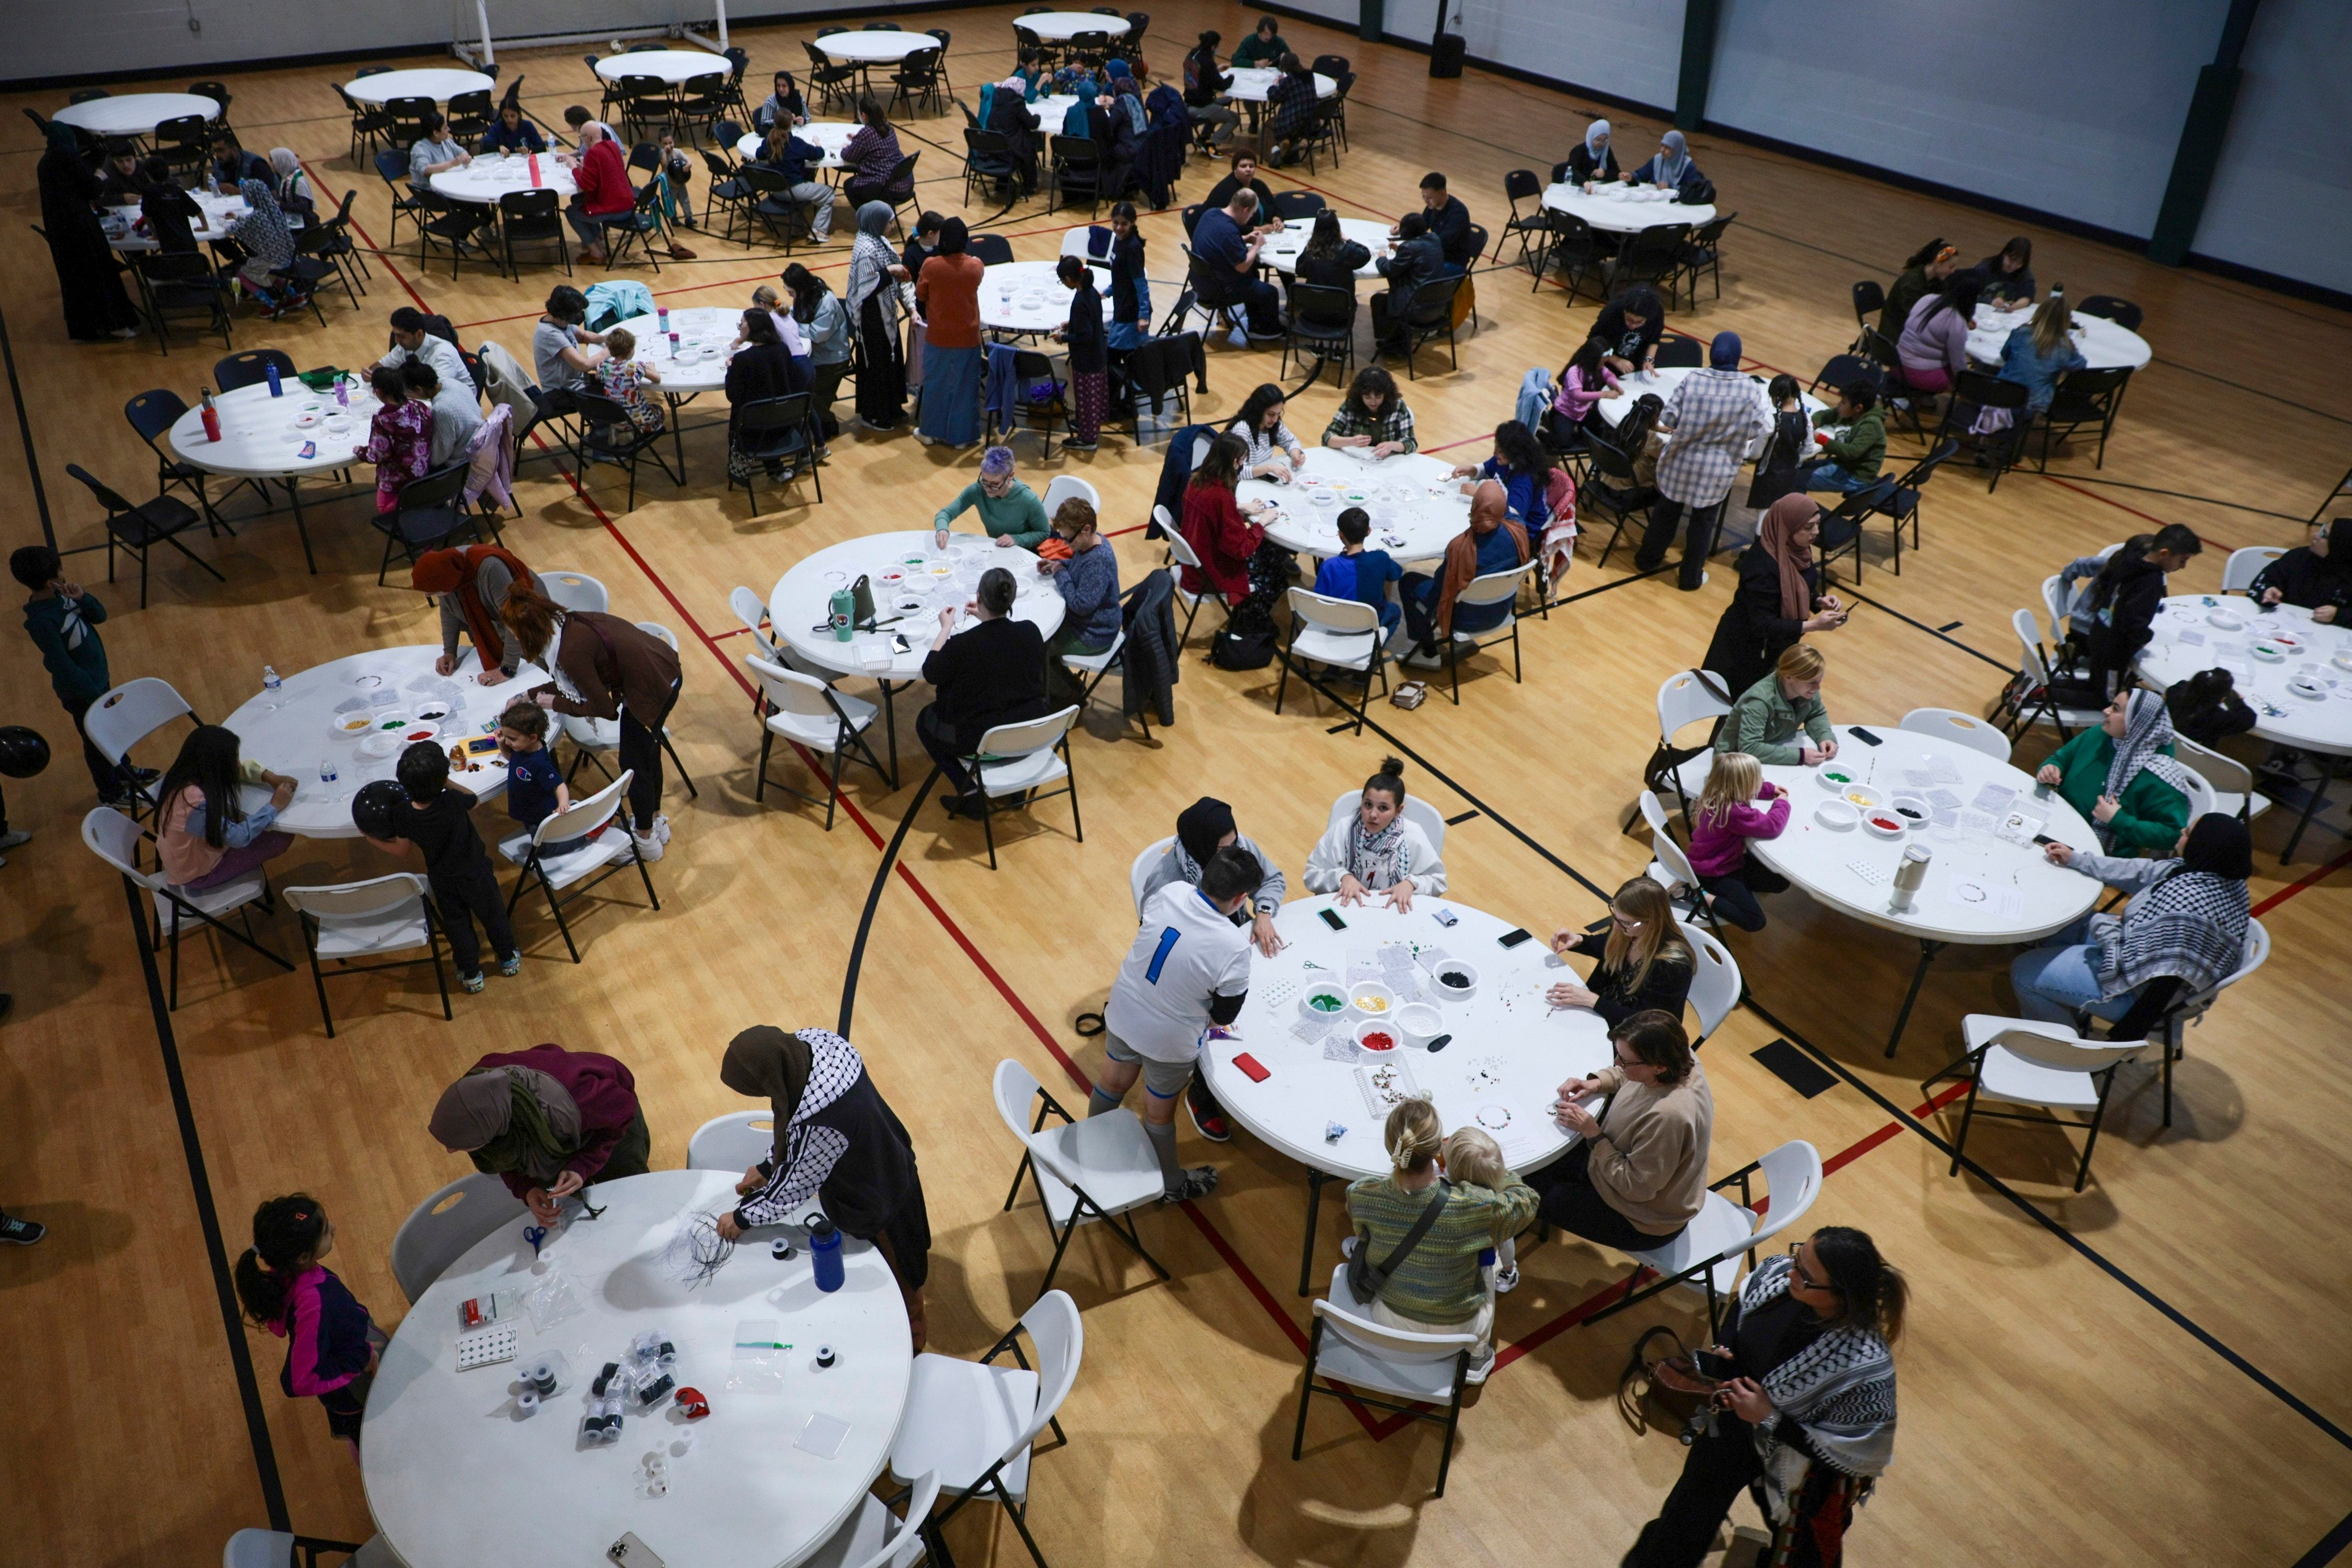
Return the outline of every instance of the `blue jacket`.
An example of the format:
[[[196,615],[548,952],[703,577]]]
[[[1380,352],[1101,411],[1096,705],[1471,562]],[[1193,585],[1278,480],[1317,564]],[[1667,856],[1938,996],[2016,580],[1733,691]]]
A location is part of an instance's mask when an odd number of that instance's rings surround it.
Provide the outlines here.
[[[107,656],[95,626],[108,617],[105,608],[94,595],[86,593],[76,602],[51,594],[28,600],[25,607],[25,627],[40,653],[58,699],[68,704],[93,701],[111,688]]]
[[[2028,388],[2027,410],[2035,414],[2046,410],[2052,401],[2057,381],[2066,372],[2084,368],[2087,361],[2070,341],[2063,342],[2055,353],[2046,356],[2036,353],[2030,325],[2021,325],[2011,332],[2003,345],[1999,379]]]

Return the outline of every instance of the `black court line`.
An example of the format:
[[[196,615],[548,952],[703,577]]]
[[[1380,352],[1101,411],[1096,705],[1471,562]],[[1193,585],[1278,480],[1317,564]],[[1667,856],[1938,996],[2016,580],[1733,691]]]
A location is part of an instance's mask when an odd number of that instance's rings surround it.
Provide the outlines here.
[[[1889,605],[1863,595],[1858,587],[1851,590],[1853,598],[1861,603],[1867,604],[1960,650],[2009,674],[2013,674],[2014,670],[2000,660],[1948,635],[1948,628],[1933,627]]]
[[[2308,1552],[2296,1561],[2294,1568],[2317,1568],[2333,1562],[2352,1544],[2352,1515],[2347,1515]]]
[[[1959,628],[1964,623],[1959,620],[1954,620],[1941,626],[1933,629],[1938,636],[1948,634]]]
[[[1476,818],[1482,815],[1481,811],[1474,808],[1444,820],[1447,826],[1454,826]]]
[[[2068,483],[2118,488],[2261,516],[2280,519],[2299,524],[2308,523],[2307,514],[2289,514],[2221,499],[2105,478],[2068,472],[2051,476],[2065,479]]]

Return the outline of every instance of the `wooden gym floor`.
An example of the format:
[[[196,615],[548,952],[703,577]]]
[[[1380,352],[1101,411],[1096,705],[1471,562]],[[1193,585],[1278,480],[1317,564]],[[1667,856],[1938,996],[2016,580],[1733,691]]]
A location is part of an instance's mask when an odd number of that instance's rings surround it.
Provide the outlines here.
[[[1853,1536],[1859,1563],[2322,1562],[2345,1542],[2352,1496],[2352,1358],[2342,1334],[2343,1015],[2331,1004],[2352,896],[2340,806],[2279,867],[2289,810],[2259,823],[2256,900],[2276,956],[2190,1037],[2175,1127],[2160,1132],[2150,1075],[2128,1073],[2087,1192],[2069,1191],[2073,1143],[2050,1130],[1986,1127],[1958,1179],[1916,1122],[1920,1080],[1956,1055],[1962,1013],[2009,1010],[2005,950],[1950,950],[1932,973],[1898,1058],[1879,1050],[1915,956],[1906,944],[1783,896],[1765,933],[1735,942],[1755,999],[1710,1042],[1719,1173],[1797,1136],[1830,1159],[1816,1221],[1864,1226],[1914,1282],[1895,1466]],[[524,976],[458,1001],[453,1026],[409,980],[343,985],[340,1037],[325,1040],[307,979],[194,941],[173,1029],[210,1187],[232,1255],[258,1199],[305,1187],[338,1219],[337,1268],[388,1327],[402,1311],[385,1249],[413,1203],[464,1169],[425,1133],[430,1101],[478,1053],[551,1037],[633,1065],[666,1166],[703,1119],[743,1106],[716,1078],[723,1042],[748,1023],[830,1023],[877,850],[912,796],[854,773],[835,832],[807,808],[750,799],[756,738],[727,597],[831,541],[919,522],[971,477],[978,458],[856,433],[835,442],[824,505],[746,506],[721,489],[719,435],[689,435],[690,484],[652,479],[634,512],[608,471],[583,496],[534,460],[508,542],[535,564],[599,576],[622,614],[665,622],[686,644],[687,689],[672,729],[701,798],[673,789],[659,915],[621,903],[583,919],[584,966],[532,917]],[[1461,703],[1374,711],[1381,734],[1335,737],[1312,701],[1272,712],[1275,676],[1184,667],[1179,723],[1144,742],[1098,710],[1075,748],[1089,841],[1052,805],[986,870],[975,834],[927,807],[881,905],[859,992],[856,1039],[919,1143],[934,1220],[933,1349],[973,1355],[1030,1300],[1049,1249],[1034,1207],[996,1210],[1015,1152],[987,1102],[992,1063],[1014,1056],[1075,1104],[1097,1054],[1072,1022],[1098,1005],[1130,931],[1128,861],[1199,794],[1220,795],[1296,874],[1332,799],[1393,750],[1448,818],[1454,893],[1537,930],[1587,921],[1648,849],[1620,832],[1654,739],[1656,684],[1699,657],[1726,598],[1728,557],[1696,596],[1597,563],[1602,531],[1562,588],[1585,596],[1525,626],[1527,684],[1482,659]],[[1295,1294],[1302,1173],[1243,1139],[1213,1152],[1184,1130],[1186,1157],[1224,1168],[1213,1200],[1142,1221],[1171,1285],[1098,1237],[1076,1245],[1061,1279],[1086,1310],[1090,1349],[1057,1451],[1038,1464],[1034,1526],[1054,1563],[1612,1563],[1660,1501],[1683,1458],[1669,1435],[1631,1436],[1612,1408],[1618,1368],[1643,1327],[1700,1316],[1664,1299],[1586,1331],[1574,1325],[1620,1266],[1572,1242],[1535,1247],[1501,1311],[1502,1366],[1465,1419],[1448,1497],[1432,1502],[1435,1432],[1390,1431],[1319,1405],[1304,1463],[1286,1453],[1307,1312]],[[51,1226],[46,1243],[0,1258],[0,1319],[22,1355],[7,1460],[26,1562],[208,1563],[231,1531],[268,1518],[121,888],[75,840],[87,783],[68,743],[46,776],[10,788],[14,822],[38,831],[2,874],[0,980],[16,999],[0,1038],[0,1202]],[[2352,321],[2339,312],[2030,226],[2042,280],[2141,301],[2158,360],[2135,381],[2102,471],[2082,446],[1987,494],[1973,469],[1948,468],[1927,494],[1925,547],[1892,576],[1878,537],[1854,620],[1824,643],[1838,716],[1889,723],[1917,704],[1985,710],[2015,656],[2007,620],[2056,563],[2163,521],[2192,524],[2209,542],[2184,585],[2211,589],[2230,547],[2285,542],[2345,466]],[[310,510],[321,571],[308,576],[284,512],[195,545],[228,583],[160,561],[151,609],[83,555],[70,568],[106,596],[114,678],[163,675],[213,717],[248,696],[265,659],[289,671],[367,646],[430,640],[434,616],[414,593],[373,585],[378,544],[361,493]],[[1754,369],[1811,373],[1853,336],[1846,292],[1939,231],[1979,257],[2020,226],[1705,136],[1695,150],[1734,211],[1720,297],[1673,314],[1676,330],[1740,331]],[[1346,214],[1394,216],[1433,167],[1497,231],[1505,171],[1549,166],[1581,132],[1580,100],[1485,76],[1432,82],[1419,57],[1293,21],[1293,45],[1356,59],[1352,150],[1305,180]],[[64,343],[46,255],[26,243],[0,254],[0,284],[47,497],[68,546],[100,538],[68,460],[144,495],[149,461],[118,411],[144,387],[194,395],[217,350]],[[1505,268],[1477,278],[1482,329],[1407,385],[1423,447],[1482,458],[1526,368],[1562,362],[1595,307]],[[237,333],[311,363],[362,364],[381,351],[387,311],[415,302],[520,351],[552,276],[419,268],[412,251],[381,258],[362,307]],[[356,186],[359,229],[385,235],[384,186],[346,158],[346,123],[321,68],[234,75],[235,121],[254,148],[294,147],[330,202]],[[279,1342],[248,1332],[271,1447],[298,1529],[353,1541],[371,1531],[355,1470],[313,1406],[277,1393]],[[1021,450],[1024,478],[1081,472],[1102,490],[1128,583],[1160,560],[1140,534],[1162,455],[1112,434],[1091,460]],[[695,235],[698,261],[639,275],[672,303],[738,303],[782,258]],[[959,96],[1010,68],[1010,8],[945,13]],[[593,89],[575,52],[507,55],[542,125]],[[913,121],[929,207],[960,211],[960,115]],[[70,739],[26,642],[0,637],[13,721]],[[53,110],[62,94],[0,105],[0,186],[31,220],[35,144],[16,104]],[[278,886],[388,869],[363,844],[304,841],[274,868]],[[1240,35],[1244,13],[1188,0],[1158,12],[1148,58],[1164,71],[1202,26]],[[1827,1057],[1841,1081],[1807,1100],[1750,1057],[1786,1032]],[[1276,362],[1217,345],[1202,416],[1227,414]],[[1050,258],[1076,216],[1031,202],[993,224],[1024,258]],[[1013,1561],[1019,1542],[975,1509],[950,1533],[966,1562]],[[1145,220],[1160,310],[1181,275],[1175,211]],[[740,32],[761,83],[814,29]],[[0,462],[12,546],[37,537],[26,471]],[[1337,399],[1328,382],[1297,401],[1291,424],[1311,440]],[[1619,137],[1638,153],[1660,127],[1618,112]],[[847,250],[812,258],[839,287]],[[1318,1269],[1336,1257],[1332,1197]]]

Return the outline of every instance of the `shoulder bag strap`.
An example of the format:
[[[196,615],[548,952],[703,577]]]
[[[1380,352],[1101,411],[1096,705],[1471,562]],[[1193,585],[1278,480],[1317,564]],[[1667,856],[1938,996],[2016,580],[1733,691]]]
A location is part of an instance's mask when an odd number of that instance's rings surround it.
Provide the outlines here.
[[[1379,1286],[1383,1287],[1417,1247],[1440,1215],[1450,1196],[1450,1185],[1441,1176],[1432,1198],[1401,1239],[1399,1244],[1375,1270]]]

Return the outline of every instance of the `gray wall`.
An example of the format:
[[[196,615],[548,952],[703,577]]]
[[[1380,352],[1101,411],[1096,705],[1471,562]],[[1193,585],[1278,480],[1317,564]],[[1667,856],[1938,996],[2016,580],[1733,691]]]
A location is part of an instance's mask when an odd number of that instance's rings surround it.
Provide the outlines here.
[[[1683,16],[1683,0],[1445,0],[1449,23],[1458,9],[1469,55],[1634,101],[1670,110],[1675,96]],[[1389,0],[1383,30],[1424,43],[1435,34],[1436,0]],[[1344,6],[1349,19],[1354,14],[1352,0],[1310,0],[1314,9]],[[1546,139],[1567,148],[1565,130]]]
[[[2221,163],[2194,243],[2197,253],[2352,294],[2352,140],[2346,135],[2347,117],[2352,117],[2352,8],[2340,0],[2263,0],[2242,64],[2244,71]]]

